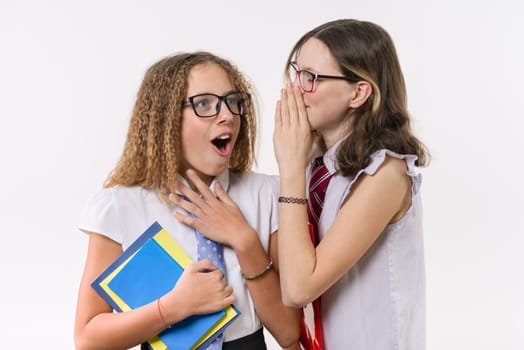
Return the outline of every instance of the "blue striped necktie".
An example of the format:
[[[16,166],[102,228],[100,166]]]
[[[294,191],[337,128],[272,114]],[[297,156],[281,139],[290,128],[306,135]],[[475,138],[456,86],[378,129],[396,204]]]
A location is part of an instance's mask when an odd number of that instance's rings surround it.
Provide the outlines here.
[[[197,242],[197,258],[199,261],[207,258],[216,266],[221,270],[226,279],[226,273],[225,262],[223,254],[223,246],[219,243],[208,238],[202,235],[203,234],[194,227],[194,231]],[[213,342],[209,344],[206,350],[217,350],[222,349],[222,345],[224,338],[223,334],[220,334]],[[179,194],[180,197],[187,201],[190,201],[187,197]],[[195,215],[191,214],[189,215],[196,217]]]

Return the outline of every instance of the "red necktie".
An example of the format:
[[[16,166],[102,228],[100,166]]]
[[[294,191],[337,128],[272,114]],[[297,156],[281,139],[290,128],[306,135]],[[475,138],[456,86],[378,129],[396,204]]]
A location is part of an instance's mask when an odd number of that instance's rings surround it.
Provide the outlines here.
[[[308,216],[310,233],[312,241],[315,246],[319,244],[318,227],[319,219],[323,208],[325,192],[332,176],[323,162],[322,157],[315,159],[314,163],[311,169],[311,177],[309,186]],[[301,331],[301,342],[305,350],[323,350],[323,342],[322,327],[320,309],[320,297],[304,307]]]

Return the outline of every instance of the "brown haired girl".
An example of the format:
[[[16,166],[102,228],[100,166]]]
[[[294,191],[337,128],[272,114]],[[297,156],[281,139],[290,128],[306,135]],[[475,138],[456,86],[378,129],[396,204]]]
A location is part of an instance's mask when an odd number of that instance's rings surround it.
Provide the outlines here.
[[[377,24],[345,18],[323,24],[305,34],[291,51],[287,64],[291,81],[283,90],[276,110],[274,140],[281,185],[279,233],[280,269],[284,303],[297,307],[306,306],[303,333],[304,346],[309,349],[389,349],[425,349],[425,289],[420,188],[421,178],[415,167],[427,165],[428,157],[425,147],[413,134],[407,109],[404,80],[393,42],[387,32]]]

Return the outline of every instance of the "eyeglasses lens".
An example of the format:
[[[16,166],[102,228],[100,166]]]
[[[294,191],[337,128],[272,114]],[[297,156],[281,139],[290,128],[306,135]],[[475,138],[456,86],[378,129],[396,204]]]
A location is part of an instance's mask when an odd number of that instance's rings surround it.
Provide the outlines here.
[[[244,103],[245,99],[241,93],[235,93],[226,96],[225,101],[231,113],[238,115],[243,115],[244,113]]]
[[[211,94],[205,94],[193,97],[192,102],[193,107],[196,114],[201,117],[210,117],[214,116],[218,114],[221,108],[222,99],[224,100],[229,110],[232,114],[239,115],[243,115],[245,110],[244,105],[245,99],[242,93],[234,93],[224,96],[218,96]]]
[[[303,90],[307,92],[311,92],[313,89],[315,80],[315,76],[310,72],[308,71],[303,70],[299,71],[299,76],[300,84]]]
[[[314,74],[308,71],[304,70],[299,70],[294,64],[290,64],[288,71],[289,77],[291,82],[295,82],[297,78],[302,89],[307,92],[311,92],[314,87],[315,78]]]

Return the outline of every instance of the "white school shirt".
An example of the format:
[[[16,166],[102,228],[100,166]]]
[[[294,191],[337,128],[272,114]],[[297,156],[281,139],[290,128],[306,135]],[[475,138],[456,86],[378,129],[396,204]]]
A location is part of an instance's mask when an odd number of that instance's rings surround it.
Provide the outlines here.
[[[173,215],[175,210],[183,211],[181,208],[171,209],[161,202],[157,194],[138,186],[128,187],[118,186],[98,191],[90,196],[80,217],[79,229],[83,231],[99,233],[121,244],[123,250],[127,249],[155,220],[168,231],[191,258],[197,261],[197,242],[194,229],[178,222]],[[278,177],[254,173],[240,175],[226,171],[215,179],[210,187],[214,188],[214,181],[219,181],[232,199],[237,204],[248,223],[255,229],[267,254],[270,236],[278,228],[278,200],[279,186]],[[234,304],[242,314],[224,331],[225,341],[229,341],[252,334],[263,326],[256,314],[253,302],[241,274],[239,263],[235,253],[231,248],[224,246],[224,255],[228,285],[232,286],[236,300]],[[179,181],[186,181],[179,177]]]
[[[350,178],[337,174],[333,176],[327,188],[323,210],[319,222],[319,238],[322,239],[334,221],[355,180],[363,174],[373,175],[388,156],[403,159],[406,163],[408,176],[412,179],[412,205],[401,220],[386,227],[366,253],[330,288],[321,297],[321,311],[325,350],[352,349],[381,350],[425,350],[425,272],[422,230],[422,211],[419,190],[421,182],[421,175],[416,173],[414,163],[417,157],[413,155],[402,155],[386,150],[380,150],[373,154],[369,165]],[[327,151],[322,158],[331,174],[335,173],[336,152],[343,139]]]

